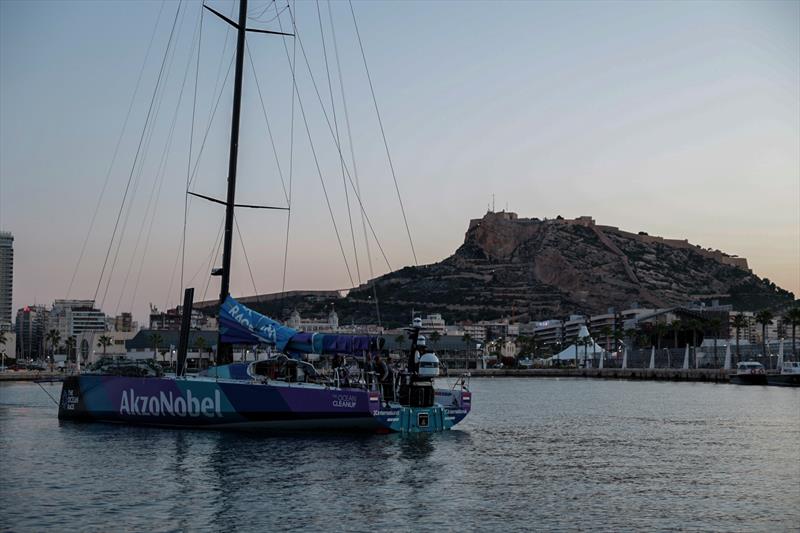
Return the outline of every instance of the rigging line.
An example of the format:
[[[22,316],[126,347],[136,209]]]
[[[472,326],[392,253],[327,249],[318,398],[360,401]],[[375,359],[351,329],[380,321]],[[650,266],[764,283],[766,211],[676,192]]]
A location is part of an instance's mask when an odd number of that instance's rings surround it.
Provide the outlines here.
[[[135,167],[141,148],[158,89],[163,73],[175,28],[177,23],[183,0],[180,0],[175,15],[159,73],[144,125],[135,156],[134,160],[123,197],[122,203],[116,219],[112,235],[95,292],[93,299],[96,301],[105,271],[113,243],[122,213],[125,202],[133,176]]]
[[[208,258],[202,260],[198,268],[192,276],[187,283],[187,285],[192,284],[197,277],[204,269],[205,264],[208,262],[209,264],[208,268],[206,269],[209,273],[211,271],[211,267],[210,263],[214,258],[214,253],[218,246],[217,243],[220,239],[222,234],[222,230],[224,226],[224,218],[222,218],[220,222],[217,234],[211,248]]]
[[[81,263],[100,208],[119,150],[138,93],[143,75],[151,50],[166,0],[162,0],[161,6],[157,18],[156,23],[153,29],[142,66],[140,70],[132,97],[112,157],[95,209],[91,218],[88,230],[80,251],[79,256],[68,287],[66,298],[69,299],[70,294],[78,271]]]
[[[312,154],[323,191],[330,216],[336,235],[339,246],[346,268],[351,285],[353,285],[353,278],[341,239],[323,177],[314,145],[307,119],[299,92],[295,83],[294,88],[307,134]],[[290,62],[293,78],[295,75],[294,65]],[[288,47],[284,42],[284,47],[288,58]],[[292,15],[293,25],[295,29],[294,18]],[[292,11],[289,10],[291,16]]]
[[[268,135],[270,140],[272,149],[275,159],[284,195],[288,206],[289,202],[289,199],[281,166],[280,163],[270,123],[262,95],[254,63],[248,42],[245,40],[245,46],[253,75],[255,81],[263,115],[266,123]]]
[[[149,147],[155,132],[155,122],[150,121],[149,132],[145,141],[136,177],[134,179],[133,187],[119,236],[115,253],[110,270],[100,307],[103,307],[109,290],[119,255],[126,232],[130,216],[133,211],[135,200],[144,172],[144,163],[149,152]],[[168,60],[167,73],[156,99],[155,111],[152,116],[155,118],[159,115],[168,83],[169,77],[177,50],[177,43],[172,49],[172,54]],[[181,16],[181,21],[175,41],[178,42],[180,38],[186,17],[186,9]]]
[[[327,3],[331,27],[334,50],[342,100],[342,105],[344,113],[348,143],[350,151],[352,168],[355,181],[356,192],[360,195],[361,193],[355,153],[345,91],[336,35],[333,14],[330,0]],[[369,240],[364,214],[362,211],[361,216],[361,220],[366,252],[370,276],[370,280],[375,279]],[[373,296],[375,300],[377,321],[379,326],[381,326],[381,318],[376,283],[373,283]]]
[[[143,224],[138,234],[132,257],[135,258],[144,232],[144,223],[149,219],[152,206],[152,218],[155,219],[155,214],[160,198],[160,193],[166,172],[168,157],[173,140],[175,128],[190,67],[195,44],[199,44],[199,26],[202,22],[198,20],[198,26],[195,27],[195,34],[192,39],[193,44],[189,56],[183,78],[180,92],[170,126],[168,134],[157,169],[144,215]],[[122,302],[134,261],[132,258],[128,266],[115,312],[115,314]],[[142,253],[143,257],[147,255],[147,250],[149,246],[149,230]],[[157,187],[159,195],[155,196]]]
[[[352,0],[348,0],[349,5],[353,20],[357,38],[363,61],[373,101],[374,106],[379,124],[384,145],[398,199],[412,252],[416,266],[418,263],[401,195],[387,140],[376,97],[373,84],[367,63],[364,49],[352,3]]]
[[[191,185],[196,177],[199,166],[200,159],[203,153],[210,130],[220,102],[223,94],[223,90],[221,90],[218,95],[209,119],[205,133],[198,152],[192,172],[192,176],[189,184]],[[234,57],[231,58],[223,84],[223,89],[227,82],[234,62]]]
[[[254,291],[254,295],[256,296],[256,301],[260,303],[260,299],[259,294],[257,289],[249,259],[247,255],[245,246],[241,231],[239,227],[237,218],[234,215],[234,221],[239,238],[242,249],[243,254],[249,273],[253,287]]]
[[[337,146],[340,146],[340,140],[337,116],[328,59],[321,13],[319,6],[319,0],[315,0],[318,17],[325,66],[331,103],[331,108]],[[361,284],[361,277],[352,218],[347,184],[344,169],[344,159],[341,157],[341,165],[342,181],[345,194],[346,204],[347,211],[354,255],[358,282]]]
[[[339,157],[343,162],[344,159],[340,146],[336,141],[335,135],[323,103],[311,69],[309,61],[300,37],[299,32],[295,23],[292,9],[289,9],[290,16],[292,17],[294,33],[302,54],[319,102],[321,106],[327,125],[337,149]],[[352,178],[346,164],[344,164],[345,171],[349,181],[359,203],[360,208],[366,220],[378,248],[390,272],[392,269],[385,252],[379,240],[369,217],[367,214],[360,195],[355,189]],[[303,111],[302,101],[298,92],[298,103]],[[287,57],[288,59],[288,46],[286,48]]]
[[[187,164],[186,185],[184,200],[183,240],[183,245],[181,249],[181,294],[183,294],[184,286],[185,254],[186,235],[188,214],[189,186],[191,171],[191,165],[193,149],[194,129],[196,110],[200,59],[202,44],[202,29],[204,13],[204,1],[200,8],[200,15],[198,45],[196,62],[194,91],[189,143],[189,151]]]
[[[287,215],[283,269],[282,278],[281,299],[283,300],[285,293],[288,256],[288,251],[290,234],[291,212],[292,189],[294,152],[294,136],[295,114],[295,103],[296,79],[293,65],[296,65],[296,56],[297,42],[293,38],[293,48],[292,57],[290,63],[292,75],[292,93],[291,110],[290,133],[289,166],[289,205],[290,209]],[[286,38],[284,35],[283,39],[284,47]],[[277,17],[280,21],[280,12]],[[277,3],[275,5],[277,12]]]
[[[208,269],[210,272],[212,263],[219,255],[219,252],[222,245],[223,239],[220,237],[216,247],[216,251],[213,254],[209,263],[209,267]],[[209,275],[207,281],[206,286],[204,290],[202,300],[205,301],[206,299],[207,291],[210,285],[211,280],[213,276]],[[221,221],[224,222],[224,216]]]

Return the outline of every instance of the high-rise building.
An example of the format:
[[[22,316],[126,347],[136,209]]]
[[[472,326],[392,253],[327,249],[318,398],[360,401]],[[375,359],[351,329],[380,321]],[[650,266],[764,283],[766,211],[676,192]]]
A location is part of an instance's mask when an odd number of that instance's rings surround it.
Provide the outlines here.
[[[12,319],[12,300],[13,278],[13,235],[8,232],[0,232],[0,331],[10,331]]]
[[[48,312],[44,306],[27,306],[18,310],[16,318],[16,345],[17,355],[25,359],[38,359],[44,356],[44,339],[46,331]]]
[[[107,330],[105,313],[95,308],[93,300],[55,300],[48,321],[48,330],[57,329],[63,339],[90,331],[103,331]]]

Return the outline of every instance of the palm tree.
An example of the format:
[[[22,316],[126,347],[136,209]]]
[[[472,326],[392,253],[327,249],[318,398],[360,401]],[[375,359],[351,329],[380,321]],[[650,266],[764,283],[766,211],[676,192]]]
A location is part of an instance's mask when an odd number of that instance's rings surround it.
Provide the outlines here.
[[[714,360],[715,368],[717,365],[717,346],[718,336],[721,328],[722,322],[720,318],[715,317],[715,318],[710,319],[709,324],[711,329],[714,333]]]
[[[662,322],[657,322],[655,329],[657,341],[657,348],[660,352],[661,348],[661,342],[663,338],[666,334],[668,330],[668,326]]]
[[[68,357],[71,355],[75,355],[76,361],[77,363],[77,358],[75,349],[76,347],[76,336],[70,336],[66,339],[65,343],[67,350]]]
[[[153,333],[149,336],[153,347],[154,361],[157,361],[158,346],[163,342],[163,337],[158,333]],[[162,357],[163,359],[163,352]]]
[[[200,336],[198,336],[193,343],[195,348],[196,348],[200,357],[198,360],[198,366],[200,363],[200,359],[203,359],[202,358],[202,354],[204,349],[207,348],[207,344],[204,338]]]
[[[796,358],[796,329],[799,324],[800,326],[800,307],[794,307],[785,314],[783,318],[785,323],[791,324],[792,338],[792,353]]]
[[[731,324],[736,330],[736,356],[737,362],[741,362],[739,346],[740,336],[740,330],[749,326],[749,322],[748,318],[743,315],[739,314],[734,316],[733,320]]]
[[[763,354],[766,358],[767,354],[767,348],[766,327],[772,324],[773,314],[768,310],[763,310],[756,313],[755,320],[756,323],[761,324],[762,328],[762,340]],[[769,364],[769,358],[768,361]]]
[[[605,338],[606,344],[606,351],[610,351],[610,339],[612,335],[612,328],[608,325],[603,325],[600,330],[600,335]]]
[[[674,340],[674,347],[675,349],[679,348],[678,342],[678,338],[679,332],[684,328],[682,321],[679,319],[674,319],[670,324],[670,328],[673,332]]]
[[[50,345],[51,351],[51,355],[54,355],[54,350],[58,345],[60,341],[61,336],[59,331],[55,329],[51,329],[46,335],[45,340]]]
[[[394,340],[401,348],[404,343],[406,336],[405,335],[401,333],[396,336]]]
[[[105,356],[107,347],[111,345],[113,343],[113,339],[109,336],[105,335],[103,335],[99,337],[98,342],[98,347],[102,347],[103,353],[102,351],[104,357]]]

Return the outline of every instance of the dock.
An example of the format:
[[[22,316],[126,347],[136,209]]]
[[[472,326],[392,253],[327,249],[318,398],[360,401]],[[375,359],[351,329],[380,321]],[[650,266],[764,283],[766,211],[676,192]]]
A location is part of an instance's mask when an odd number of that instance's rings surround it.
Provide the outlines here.
[[[475,369],[467,371],[472,377],[499,377],[580,378],[662,381],[677,381],[723,383],[729,383],[729,371],[722,369],[653,369],[631,368],[626,369],[616,368],[590,368],[586,369],[578,368],[534,368],[530,369]],[[449,376],[459,376],[468,373],[462,370],[450,370]]]
[[[57,371],[7,371],[5,372],[0,372],[0,382],[27,381],[62,381],[68,373]]]

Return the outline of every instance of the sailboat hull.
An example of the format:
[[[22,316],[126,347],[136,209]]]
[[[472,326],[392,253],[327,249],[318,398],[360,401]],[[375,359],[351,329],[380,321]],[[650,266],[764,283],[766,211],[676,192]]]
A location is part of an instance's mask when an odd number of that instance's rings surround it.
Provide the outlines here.
[[[93,421],[173,427],[267,431],[308,430],[364,431],[373,432],[429,432],[447,430],[464,418],[469,410],[471,397],[468,391],[437,390],[436,402],[432,407],[418,408],[383,403],[378,392],[352,388],[335,388],[312,384],[264,383],[207,378],[133,377],[98,375],[82,375],[65,378],[59,408],[59,420]]]

